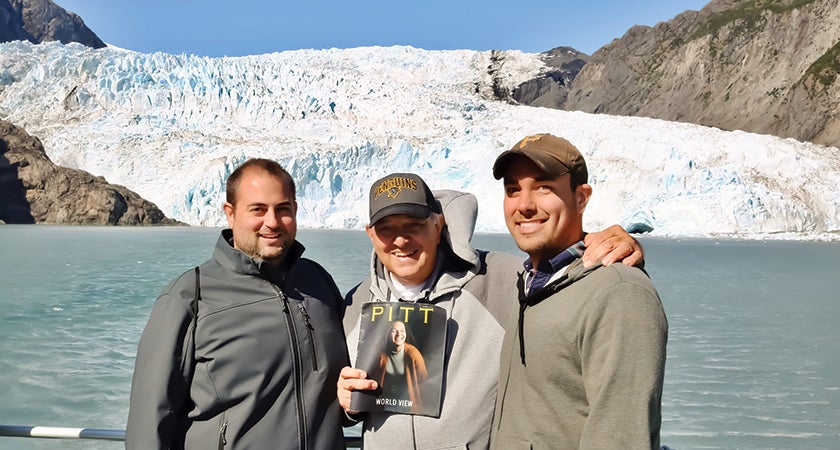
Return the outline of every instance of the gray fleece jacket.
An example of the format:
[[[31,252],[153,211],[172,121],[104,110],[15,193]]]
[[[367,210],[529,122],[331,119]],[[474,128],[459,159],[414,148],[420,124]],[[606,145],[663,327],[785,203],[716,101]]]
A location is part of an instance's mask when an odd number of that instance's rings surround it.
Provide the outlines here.
[[[585,268],[578,258],[569,265],[566,273],[523,300],[520,325],[510,328],[502,349],[502,367],[494,429],[493,448],[501,450],[524,448],[547,449],[658,449],[660,444],[661,404],[668,327],[662,304],[650,280],[642,270],[618,264]]]
[[[470,246],[477,214],[477,203],[474,195],[453,191],[436,191],[435,195],[441,204],[446,223],[439,253],[444,259],[433,286],[422,301],[445,308],[448,314],[443,395],[440,417],[417,416],[384,412],[368,413],[364,419],[363,440],[365,449],[488,449],[498,379],[499,353],[504,334],[505,323],[515,319],[517,310],[516,293],[517,274],[522,266],[519,258],[502,253],[477,251]],[[372,257],[371,276],[347,295],[348,306],[344,321],[351,361],[355,361],[358,340],[360,308],[366,302],[393,301],[383,267],[374,252]]]

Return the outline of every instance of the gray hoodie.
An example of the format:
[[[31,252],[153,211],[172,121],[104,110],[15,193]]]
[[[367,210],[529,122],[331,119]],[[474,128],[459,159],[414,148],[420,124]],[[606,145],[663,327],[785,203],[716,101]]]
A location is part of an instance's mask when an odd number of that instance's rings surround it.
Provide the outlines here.
[[[448,316],[443,395],[440,417],[417,416],[384,412],[368,413],[364,420],[363,442],[366,449],[411,449],[488,448],[498,381],[499,356],[506,323],[515,319],[517,311],[517,275],[522,266],[520,259],[503,253],[477,251],[470,244],[477,215],[477,202],[472,194],[453,191],[435,191],[435,196],[441,204],[446,223],[438,253],[443,256],[436,274],[437,278],[425,297],[418,301],[431,303],[446,309]],[[360,307],[363,303],[389,301],[389,287],[382,264],[373,252],[370,277],[348,294],[348,305],[344,320],[351,361],[355,361],[358,340]]]

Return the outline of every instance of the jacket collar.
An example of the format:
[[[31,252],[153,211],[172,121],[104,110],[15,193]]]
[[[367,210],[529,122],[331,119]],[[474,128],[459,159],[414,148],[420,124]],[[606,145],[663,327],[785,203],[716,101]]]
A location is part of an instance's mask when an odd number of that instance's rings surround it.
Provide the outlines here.
[[[531,295],[543,289],[553,276],[577,259],[581,257],[585,250],[584,242],[581,240],[566,249],[548,260],[541,260],[536,268],[530,258],[524,262],[525,273],[529,280],[527,284],[527,295]]]
[[[592,266],[588,267],[584,267],[582,259],[578,256],[569,262],[565,262],[564,268],[568,265],[567,271],[559,277],[551,281],[539,290],[532,292],[528,295],[523,295],[526,291],[525,283],[527,272],[520,277],[518,283],[518,289],[520,293],[520,305],[518,318],[517,331],[519,342],[520,357],[523,365],[526,365],[525,358],[524,327],[525,311],[529,306],[533,306],[547,299],[571,284],[587,276],[587,275],[601,266],[600,261]]]

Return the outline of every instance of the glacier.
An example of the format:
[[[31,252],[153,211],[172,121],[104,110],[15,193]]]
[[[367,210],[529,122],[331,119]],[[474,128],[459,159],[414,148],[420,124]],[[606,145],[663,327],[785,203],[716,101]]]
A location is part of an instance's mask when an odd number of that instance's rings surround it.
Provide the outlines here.
[[[435,189],[467,190],[479,200],[478,232],[504,232],[501,183],[492,177],[491,169],[495,156],[529,133],[547,132],[567,138],[582,151],[589,167],[593,195],[584,217],[586,229],[597,230],[614,223],[650,225],[653,235],[694,237],[711,236],[840,239],[840,150],[776,137],[645,118],[598,115],[516,105],[496,97],[545,70],[538,55],[515,51],[430,51],[403,46],[291,51],[241,57],[212,58],[161,53],[144,54],[112,47],[94,50],[75,44],[11,42],[0,45],[0,115],[41,139],[50,158],[59,165],[82,169],[127,187],[157,204],[167,216],[195,225],[223,226],[224,179],[236,166],[249,157],[273,158],[285,166],[297,182],[300,227],[314,228],[363,228],[366,222],[369,183],[390,171],[418,172]]]

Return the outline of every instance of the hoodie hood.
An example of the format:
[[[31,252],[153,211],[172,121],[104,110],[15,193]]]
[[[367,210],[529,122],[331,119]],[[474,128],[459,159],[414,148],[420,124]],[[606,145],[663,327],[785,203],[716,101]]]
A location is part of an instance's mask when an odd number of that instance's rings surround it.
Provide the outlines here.
[[[479,255],[470,244],[477,218],[478,206],[475,196],[469,193],[450,190],[439,190],[432,193],[441,205],[441,209],[444,216],[446,225],[442,231],[442,240],[446,242],[454,255],[474,267],[479,265]]]

